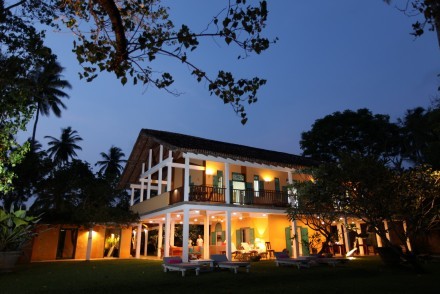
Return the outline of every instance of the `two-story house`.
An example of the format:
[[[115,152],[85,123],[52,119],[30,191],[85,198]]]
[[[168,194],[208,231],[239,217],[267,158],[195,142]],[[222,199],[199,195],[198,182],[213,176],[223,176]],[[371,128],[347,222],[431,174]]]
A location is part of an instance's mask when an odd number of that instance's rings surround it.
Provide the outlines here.
[[[210,254],[225,252],[230,259],[232,254],[244,241],[256,249],[261,248],[267,249],[265,245],[270,243],[271,249],[276,251],[289,250],[293,256],[299,256],[304,249],[292,237],[296,234],[307,234],[307,228],[302,228],[294,222],[289,221],[286,214],[286,207],[290,205],[291,199],[287,187],[299,174],[294,174],[297,169],[314,164],[311,160],[300,156],[211,140],[175,133],[146,129],[142,129],[134,146],[120,180],[120,187],[131,188],[131,209],[139,214],[141,220],[136,231],[140,232],[153,229],[158,229],[158,255],[168,256],[175,253],[170,251],[174,244],[174,233],[176,225],[183,225],[183,240],[189,240],[189,224],[203,225],[203,240],[202,257],[208,258]],[[184,241],[181,248],[182,259],[187,259],[192,248]],[[138,234],[135,245],[137,258],[140,253],[141,235]]]

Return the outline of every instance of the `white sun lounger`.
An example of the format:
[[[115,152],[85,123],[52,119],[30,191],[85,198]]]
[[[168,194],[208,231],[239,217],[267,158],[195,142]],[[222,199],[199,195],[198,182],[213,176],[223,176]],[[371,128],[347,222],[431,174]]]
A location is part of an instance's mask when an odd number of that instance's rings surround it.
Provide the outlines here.
[[[312,259],[304,257],[295,258],[291,258],[286,254],[282,252],[276,252],[274,253],[276,258],[275,262],[276,266],[287,265],[294,265],[299,269],[303,267],[308,268],[310,267],[310,263]]]
[[[162,267],[163,265],[164,272],[171,271],[180,271],[182,275],[182,277],[184,277],[187,270],[195,270],[196,276],[198,276],[199,275],[200,267],[199,265],[192,263],[183,263],[181,257],[177,256],[172,256],[174,257],[164,257]]]
[[[214,260],[214,266],[216,266],[219,268],[224,268],[231,269],[233,270],[235,274],[237,274],[239,268],[245,268],[247,273],[249,273],[250,269],[250,264],[249,262],[229,261],[226,256],[227,255],[221,254],[215,254],[210,256],[210,259]]]

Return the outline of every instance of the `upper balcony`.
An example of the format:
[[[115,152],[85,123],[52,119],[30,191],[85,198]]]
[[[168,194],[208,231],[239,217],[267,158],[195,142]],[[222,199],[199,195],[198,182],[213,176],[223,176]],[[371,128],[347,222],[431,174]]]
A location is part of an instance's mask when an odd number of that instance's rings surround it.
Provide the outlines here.
[[[270,190],[255,191],[251,189],[242,190],[232,189],[231,190],[229,201],[230,204],[246,206],[277,207],[286,207],[289,205],[287,192]],[[132,210],[141,214],[147,212],[167,207],[166,206],[184,202],[183,186],[178,188],[135,204],[132,206]],[[190,185],[188,201],[194,203],[207,203],[226,204],[226,189],[212,186],[194,185]]]
[[[287,192],[271,190],[254,191],[253,189],[240,190],[231,188],[230,199],[229,203],[239,205],[252,205],[276,207],[288,207],[288,196]],[[226,190],[225,188],[211,187],[213,186],[191,185],[189,193],[189,201],[200,202],[222,203],[226,203],[226,197],[225,199]],[[184,201],[183,192],[183,187],[180,187],[170,194],[170,205]]]

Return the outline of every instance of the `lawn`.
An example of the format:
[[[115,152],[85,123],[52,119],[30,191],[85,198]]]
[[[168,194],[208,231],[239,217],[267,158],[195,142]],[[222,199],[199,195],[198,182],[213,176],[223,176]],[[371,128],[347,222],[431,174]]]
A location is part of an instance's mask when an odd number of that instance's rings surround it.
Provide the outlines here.
[[[253,262],[250,273],[241,272],[237,274],[227,271],[202,273],[198,276],[191,272],[184,278],[177,272],[163,273],[160,261],[146,260],[101,260],[87,262],[77,261],[34,263],[26,265],[20,265],[15,272],[0,274],[0,294],[39,293],[147,293],[205,293],[209,294],[220,293],[318,293],[322,294],[333,293],[424,293],[437,293],[439,285],[440,271],[440,263],[432,263],[425,265],[428,273],[421,275],[414,274],[409,267],[390,268],[383,266],[377,257],[355,259],[348,264],[335,267],[319,266],[299,270],[295,267],[276,267],[273,261]]]

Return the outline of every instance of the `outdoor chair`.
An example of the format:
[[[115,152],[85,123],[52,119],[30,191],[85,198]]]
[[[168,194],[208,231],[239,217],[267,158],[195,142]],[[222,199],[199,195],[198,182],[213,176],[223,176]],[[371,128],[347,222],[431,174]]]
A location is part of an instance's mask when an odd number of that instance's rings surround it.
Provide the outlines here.
[[[267,254],[269,259],[273,257],[274,255],[275,250],[272,249],[271,244],[270,242],[265,242],[266,250],[266,255],[267,257]]]
[[[170,257],[164,257],[162,267],[163,265],[164,272],[171,271],[180,271],[182,275],[182,277],[184,277],[187,270],[195,270],[197,276],[199,275],[200,267],[201,266],[193,263],[183,263],[181,257],[179,256],[172,256]]]
[[[244,252],[244,250],[237,250],[237,249],[234,242],[231,242],[231,253],[233,258],[236,259],[241,259],[242,255]]]
[[[224,268],[233,270],[235,274],[237,274],[239,268],[245,268],[247,273],[250,269],[250,263],[248,262],[233,261],[229,261],[226,255],[220,254],[214,254],[210,256],[210,259],[214,260],[214,267],[220,268]]]

